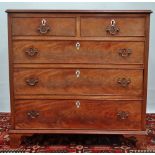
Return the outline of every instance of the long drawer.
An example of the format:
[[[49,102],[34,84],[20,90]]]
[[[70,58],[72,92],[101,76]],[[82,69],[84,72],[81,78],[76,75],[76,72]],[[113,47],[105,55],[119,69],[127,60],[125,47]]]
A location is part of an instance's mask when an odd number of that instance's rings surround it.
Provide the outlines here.
[[[141,130],[141,105],[142,105],[141,101],[116,101],[82,100],[16,100],[15,111],[15,129],[49,129],[47,128],[55,129],[84,129],[115,130]]]
[[[129,69],[125,70],[121,69],[74,69],[67,68],[63,69],[58,68],[52,69],[29,69],[16,68],[14,71],[14,86],[15,94],[25,94],[29,95],[38,94],[53,94],[62,95],[60,94],[68,95],[72,94],[77,95],[133,95],[142,96],[143,92],[143,70],[139,70],[137,69],[133,70]]]
[[[113,42],[91,41],[14,41],[13,44],[13,51],[14,63],[80,63],[95,64],[93,63],[100,64],[142,64],[143,62],[144,48],[144,42]]]

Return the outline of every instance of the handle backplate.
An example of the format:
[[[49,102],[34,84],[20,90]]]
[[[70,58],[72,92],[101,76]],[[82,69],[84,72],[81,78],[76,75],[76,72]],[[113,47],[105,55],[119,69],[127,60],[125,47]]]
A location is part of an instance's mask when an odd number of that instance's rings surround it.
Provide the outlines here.
[[[128,112],[123,111],[119,111],[117,114],[117,118],[121,120],[126,120],[128,118],[129,114]]]
[[[41,34],[46,34],[50,31],[50,27],[45,23],[48,22],[44,19],[42,19],[41,24],[38,28],[38,30],[40,33]]]
[[[38,53],[39,52],[38,49],[34,48],[35,47],[31,47],[27,49],[26,49],[25,53],[29,56],[32,57],[36,56]]]
[[[108,27],[107,25],[106,32],[109,33],[111,35],[117,35],[115,34],[119,33],[120,29],[116,26],[116,23],[114,19],[113,20],[112,18],[111,23]]]
[[[35,110],[30,110],[32,111],[28,111],[27,114],[28,117],[33,119],[38,117],[39,116],[39,112]]]
[[[38,85],[36,84],[39,82],[38,79],[34,78],[30,78],[26,79],[26,81],[27,85],[32,86]]]
[[[131,79],[130,78],[126,79],[128,78],[118,78],[117,81],[118,84],[123,87],[127,87],[131,82]]]
[[[118,53],[120,56],[125,58],[130,56],[132,54],[132,50],[131,49],[121,48],[123,49],[119,49]]]

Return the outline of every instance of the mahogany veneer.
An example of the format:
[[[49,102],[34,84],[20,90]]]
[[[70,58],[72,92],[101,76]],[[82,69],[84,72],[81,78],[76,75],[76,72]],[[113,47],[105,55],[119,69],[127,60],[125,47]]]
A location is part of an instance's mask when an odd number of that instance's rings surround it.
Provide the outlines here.
[[[147,87],[148,47],[149,49],[149,21],[151,11],[147,10],[117,11],[96,11],[92,10],[88,11],[58,10],[7,10],[8,14],[9,42],[10,78],[11,108],[12,117],[11,146],[15,147],[20,144],[21,137],[25,135],[30,136],[35,133],[64,133],[77,134],[81,133],[86,134],[123,134],[127,136],[135,134],[140,141],[144,143],[144,138],[139,138],[140,134],[145,136],[145,119],[146,109]]]
[[[114,101],[108,101],[80,100],[80,105],[79,109],[75,108],[75,104],[78,100],[18,100],[16,103],[15,115],[19,116],[15,118],[15,128],[18,129],[93,129],[98,130],[96,129],[103,130],[140,130],[141,128],[141,109],[142,101],[118,101],[112,102]],[[32,110],[36,111],[39,115],[34,115],[35,119],[30,118],[32,117],[27,117],[27,115],[22,115]],[[128,112],[128,119],[122,120],[119,115],[120,111]],[[59,112],[58,109],[62,109]]]
[[[60,64],[66,63],[71,64],[75,63],[98,64],[143,64],[144,58],[144,42],[139,41],[135,42],[128,42],[122,41],[118,42],[96,41],[80,41],[80,46],[81,44],[80,50],[77,51],[75,47],[77,41],[70,41],[66,40],[62,41],[34,41],[28,40],[30,41],[14,41],[13,44],[14,57],[13,58],[14,63],[33,63],[46,63],[62,63]],[[128,58],[123,57],[125,58],[123,60],[121,56],[120,56],[123,49],[126,49],[124,48],[129,48],[130,53]],[[36,51],[33,57],[28,55],[29,50],[30,51],[32,50]]]

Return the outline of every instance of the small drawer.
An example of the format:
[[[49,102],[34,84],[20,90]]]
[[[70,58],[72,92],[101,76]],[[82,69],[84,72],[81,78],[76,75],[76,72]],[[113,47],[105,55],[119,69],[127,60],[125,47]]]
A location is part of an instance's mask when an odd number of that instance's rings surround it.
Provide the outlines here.
[[[15,106],[15,129],[92,129],[97,130],[95,129],[104,130],[141,130],[141,107],[142,105],[141,101],[113,101],[91,100],[17,100]]]
[[[12,34],[17,36],[21,35],[26,36],[48,36],[61,36],[68,37],[75,36],[76,34],[76,18],[72,17],[57,17],[47,18],[42,17],[40,18],[13,18],[12,25]]]
[[[121,41],[119,42],[87,41],[14,41],[13,44],[13,49],[14,63],[68,63],[72,64],[75,63],[96,64],[143,64],[144,50],[144,42],[125,42]]]
[[[81,17],[81,36],[88,37],[96,37],[121,36],[145,36],[145,18],[139,17],[119,17],[113,16],[115,17]]]
[[[133,95],[142,96],[143,92],[143,70],[139,70],[137,69],[133,70],[129,69],[125,70],[121,69],[79,69],[80,68],[72,69],[67,68],[63,69],[59,68],[53,69],[23,69],[15,68],[14,71],[14,83],[15,95],[25,94],[30,95],[44,94],[71,95],[121,95],[125,96]]]

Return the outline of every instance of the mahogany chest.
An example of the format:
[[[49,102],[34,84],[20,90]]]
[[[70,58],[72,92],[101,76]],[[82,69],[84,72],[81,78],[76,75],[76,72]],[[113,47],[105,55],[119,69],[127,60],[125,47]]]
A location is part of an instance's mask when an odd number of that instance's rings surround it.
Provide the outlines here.
[[[20,138],[24,135],[31,135],[35,133],[45,133],[94,134],[145,134],[145,118],[146,108],[147,86],[148,55],[149,41],[149,20],[151,11],[147,10],[127,11],[74,11],[60,10],[56,11],[52,10],[7,10],[8,15],[9,51],[10,73],[10,82],[12,125],[11,133],[11,146],[18,146],[20,143]]]

